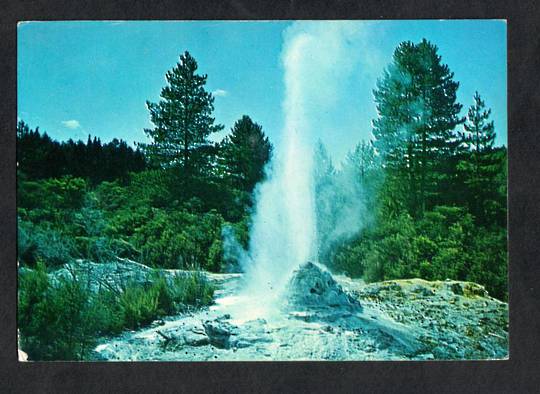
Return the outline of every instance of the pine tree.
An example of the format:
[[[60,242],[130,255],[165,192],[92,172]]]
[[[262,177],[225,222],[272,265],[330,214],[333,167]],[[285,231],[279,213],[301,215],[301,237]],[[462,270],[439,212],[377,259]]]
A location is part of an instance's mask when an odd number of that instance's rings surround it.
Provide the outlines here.
[[[446,65],[442,63],[436,46],[424,39],[420,43],[404,42],[399,45],[394,53],[392,62],[378,82],[374,95],[379,116],[373,122],[374,146],[380,154],[390,179],[401,185],[394,189],[400,190],[406,200],[411,214],[419,216],[429,207],[444,201],[445,191],[451,188],[454,169],[451,164],[459,142],[454,133],[454,128],[464,120],[458,116],[462,106],[456,102],[456,94],[459,84],[453,80],[454,75]]]
[[[223,129],[222,125],[214,124],[215,119],[212,117],[214,97],[204,89],[208,75],[200,75],[196,73],[198,66],[196,61],[187,51],[180,56],[180,60],[175,67],[166,73],[167,86],[163,88],[160,95],[161,99],[158,103],[147,102],[147,106],[150,112],[151,121],[154,125],[154,129],[145,129],[145,133],[153,140],[150,144],[142,145],[146,152],[154,162],[164,168],[177,168],[181,170],[180,179],[184,186],[188,186],[193,178],[205,173],[206,168],[209,164],[208,155],[212,153],[212,146],[207,139],[209,135]]]
[[[491,114],[491,109],[486,109],[485,103],[482,99],[478,92],[475,92],[474,99],[474,104],[468,109],[467,121],[463,124],[464,132],[459,133],[462,141],[473,152],[477,153],[478,159],[482,153],[493,149],[496,136],[493,121],[488,121]],[[479,167],[479,161],[475,166],[477,170]]]
[[[372,172],[376,169],[377,165],[375,151],[372,143],[362,140],[352,151],[347,154],[344,164],[344,168],[348,168],[353,171],[359,182],[362,186],[366,185]]]
[[[497,204],[497,201],[501,200],[500,183],[500,173],[504,171],[505,155],[505,149],[498,149],[494,147],[496,136],[494,122],[489,120],[491,113],[491,109],[487,109],[479,93],[475,91],[474,103],[468,110],[467,120],[463,126],[463,132],[459,133],[464,153],[458,167],[460,171],[468,190],[468,201],[470,209],[480,222],[484,224],[490,220],[490,206],[497,205],[505,205],[504,199]]]
[[[270,159],[272,152],[272,145],[263,131],[260,125],[252,121],[249,116],[244,115],[241,119],[235,122],[230,134],[224,140],[221,145],[222,155],[222,159],[226,172],[232,181],[233,185],[241,190],[251,192],[257,183],[264,178],[264,168],[266,164]]]

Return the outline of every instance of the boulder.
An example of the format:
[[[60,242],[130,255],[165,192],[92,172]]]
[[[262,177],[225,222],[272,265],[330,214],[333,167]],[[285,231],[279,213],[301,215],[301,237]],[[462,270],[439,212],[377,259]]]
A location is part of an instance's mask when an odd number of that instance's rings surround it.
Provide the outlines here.
[[[182,348],[185,346],[190,346],[195,347],[204,346],[210,344],[210,340],[205,331],[204,326],[199,322],[195,321],[193,322],[188,322],[180,327],[175,327],[167,329],[156,329],[156,333],[162,338],[164,339],[164,344],[171,348]]]
[[[203,323],[204,330],[206,334],[209,339],[210,344],[217,348],[224,349],[229,349],[231,346],[231,340],[230,342],[231,335],[234,335],[233,331],[234,327],[228,323],[218,319],[211,321],[207,321]]]

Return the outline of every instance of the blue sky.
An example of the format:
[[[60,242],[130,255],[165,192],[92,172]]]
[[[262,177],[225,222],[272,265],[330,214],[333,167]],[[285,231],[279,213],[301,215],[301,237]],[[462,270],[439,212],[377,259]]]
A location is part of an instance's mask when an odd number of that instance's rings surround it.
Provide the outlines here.
[[[216,93],[215,117],[226,128],[221,134],[228,132],[235,121],[245,113],[260,124],[273,142],[279,141],[283,126],[284,73],[281,56],[286,29],[294,22],[227,22],[209,21],[187,22],[25,22],[18,26],[18,117],[59,140],[85,138],[89,134],[96,135],[106,142],[117,136],[131,143],[146,140],[143,129],[151,126],[145,100],[157,101],[165,80],[165,72],[174,66],[180,53],[187,49],[198,61],[200,72],[208,74],[207,89]],[[353,39],[346,44],[355,66],[340,87],[333,104],[326,108],[319,134],[337,161],[361,139],[370,138],[371,120],[377,116],[372,94],[377,79],[390,61],[395,47],[403,40],[418,41],[425,37],[437,45],[443,62],[449,65],[460,85],[457,98],[464,106],[463,113],[472,102],[474,91],[478,90],[490,108],[498,136],[497,143],[506,145],[507,135],[506,91],[506,23],[502,21],[433,21],[359,21],[352,24],[362,33],[357,41]],[[324,83],[314,78],[313,85],[324,93]],[[340,73],[340,63],[336,62],[336,73]]]

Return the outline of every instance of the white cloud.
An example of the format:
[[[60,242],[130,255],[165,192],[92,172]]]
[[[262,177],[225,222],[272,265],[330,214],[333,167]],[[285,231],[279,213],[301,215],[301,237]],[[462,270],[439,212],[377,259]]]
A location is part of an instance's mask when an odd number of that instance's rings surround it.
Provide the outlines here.
[[[63,126],[64,126],[70,129],[76,129],[80,127],[80,125],[79,121],[75,120],[67,120],[61,122]]]
[[[225,90],[221,89],[217,89],[212,92],[212,95],[216,97],[224,97],[228,95],[228,92]]]

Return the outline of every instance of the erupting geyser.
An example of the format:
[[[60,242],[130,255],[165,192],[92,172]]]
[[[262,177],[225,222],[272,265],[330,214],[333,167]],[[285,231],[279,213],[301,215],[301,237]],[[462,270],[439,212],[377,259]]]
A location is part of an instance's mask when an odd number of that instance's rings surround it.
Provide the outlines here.
[[[315,204],[313,170],[313,159],[316,124],[324,114],[319,108],[326,108],[337,88],[333,85],[340,79],[336,75],[336,61],[348,63],[343,45],[353,32],[347,23],[338,23],[324,26],[316,22],[300,22],[294,24],[285,32],[282,62],[284,70],[285,96],[283,107],[285,119],[281,142],[269,168],[267,180],[258,187],[256,209],[251,230],[249,252],[245,257],[246,284],[240,314],[249,317],[268,317],[281,305],[280,298],[294,270],[306,261],[317,261]]]

